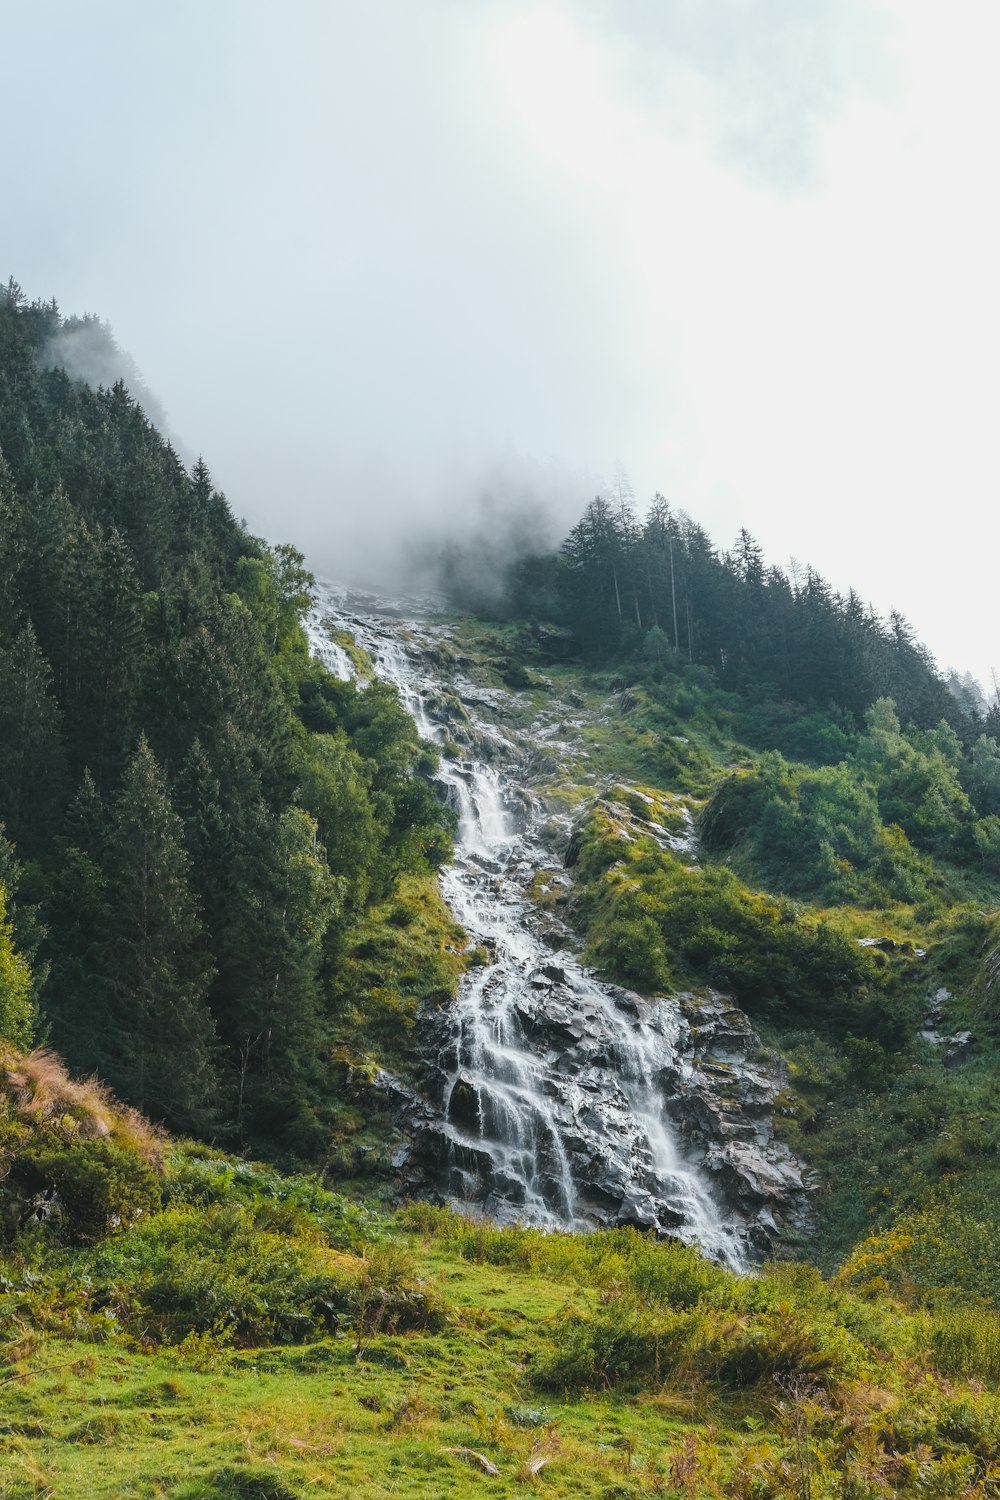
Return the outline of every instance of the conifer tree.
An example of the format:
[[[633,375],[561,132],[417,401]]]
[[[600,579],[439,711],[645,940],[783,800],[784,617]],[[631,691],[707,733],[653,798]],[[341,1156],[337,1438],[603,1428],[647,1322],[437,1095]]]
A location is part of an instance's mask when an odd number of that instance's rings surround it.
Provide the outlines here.
[[[112,917],[103,863],[109,814],[89,770],[85,769],[79,788],[66,809],[61,837],[57,840],[58,858],[46,884],[45,919],[52,939],[44,946],[50,968],[42,998],[43,1013],[54,1044],[76,1071],[94,1072],[103,1056],[103,1034],[94,1019],[105,1016],[105,970],[102,951],[103,935],[110,929]]]
[[[244,949],[230,994],[232,1007],[220,1022],[239,1074],[238,1122],[241,1134],[272,1130],[298,1109],[303,1084],[316,1069],[321,1039],[322,1001],[320,978],[325,933],[336,908],[337,885],[329,871],[313,818],[293,807],[280,817],[262,822],[256,843],[257,858],[242,891],[247,931],[253,931],[253,944]]]
[[[21,849],[37,850],[43,838],[52,831],[55,809],[63,789],[65,769],[62,745],[61,717],[52,693],[52,672],[38,644],[33,625],[29,622],[16,634],[6,648],[0,643],[0,817]]]
[[[205,1119],[212,1086],[214,1030],[206,1002],[212,971],[189,882],[190,865],[183,843],[183,827],[170,801],[162,772],[144,736],[127,769],[111,819],[106,848],[108,923],[103,946],[106,1004],[106,1031],[101,1045],[104,1073],[113,1085],[145,1111],[176,1126],[190,1127]]]

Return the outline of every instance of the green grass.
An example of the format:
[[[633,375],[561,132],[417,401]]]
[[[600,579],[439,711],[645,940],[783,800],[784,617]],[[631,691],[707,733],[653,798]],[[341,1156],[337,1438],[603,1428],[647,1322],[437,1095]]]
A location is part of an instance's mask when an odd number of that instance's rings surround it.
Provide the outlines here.
[[[334,997],[335,1038],[331,1070],[337,1085],[329,1102],[330,1144],[326,1166],[342,1181],[349,1181],[359,1193],[388,1193],[391,1182],[391,1153],[396,1140],[385,1096],[372,1083],[380,1067],[403,1079],[412,1081],[416,1063],[413,1038],[417,1011],[423,1001],[445,1005],[454,995],[461,975],[475,958],[463,929],[455,922],[433,877],[405,876],[387,901],[369,911],[351,934],[350,946],[339,966],[337,991]]]
[[[268,1497],[272,1500],[326,1493],[360,1497],[574,1496],[616,1500],[631,1496],[774,1497],[896,1494],[986,1496],[1000,1449],[1000,1405],[993,1384],[1000,1372],[1000,1325],[995,1314],[912,1312],[891,1295],[853,1290],[857,1269],[831,1284],[806,1267],[778,1266],[742,1281],[701,1261],[695,1252],[625,1232],[584,1237],[498,1229],[420,1207],[365,1231],[386,1237],[448,1312],[439,1327],[387,1333],[357,1322],[294,1345],[236,1348],[221,1329],[168,1348],[135,1332],[67,1338],[23,1330],[18,1344],[5,1343],[0,1424],[0,1497]],[[971,1482],[961,1489],[947,1488],[957,1472]],[[878,1490],[879,1475],[892,1475],[892,1491]]]

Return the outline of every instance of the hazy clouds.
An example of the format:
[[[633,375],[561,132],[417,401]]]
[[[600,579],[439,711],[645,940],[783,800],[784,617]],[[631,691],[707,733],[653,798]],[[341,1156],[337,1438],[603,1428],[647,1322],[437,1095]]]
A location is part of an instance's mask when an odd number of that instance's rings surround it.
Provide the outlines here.
[[[4,138],[19,142],[0,200],[0,274],[14,273],[28,291],[107,318],[155,391],[187,450],[203,451],[219,482],[256,530],[298,542],[320,570],[356,569],[432,523],[451,531],[499,494],[571,518],[620,460],[642,498],[658,486],[726,543],[745,522],[778,562],[794,553],[911,617],[943,659],[981,671],[994,659],[990,559],[981,539],[997,497],[997,231],[991,200],[998,109],[990,75],[998,27],[990,0],[766,0],[381,0],[366,4],[319,0],[173,0],[159,5],[40,0],[5,18]]]
[[[61,330],[47,341],[41,353],[41,363],[44,367],[63,368],[72,380],[84,382],[93,387],[111,388],[120,381],[124,382],[134,400],[140,403],[145,413],[164,436],[172,436],[165,411],[158,397],[148,387],[130,353],[118,346],[107,324],[96,315],[77,316],[67,316]]]

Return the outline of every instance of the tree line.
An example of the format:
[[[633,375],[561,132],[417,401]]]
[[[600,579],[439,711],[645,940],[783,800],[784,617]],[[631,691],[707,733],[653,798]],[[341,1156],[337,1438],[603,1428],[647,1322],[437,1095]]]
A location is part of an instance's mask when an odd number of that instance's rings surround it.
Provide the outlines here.
[[[953,692],[907,620],[895,611],[885,620],[853,590],[840,594],[811,566],[787,571],[766,563],[760,543],[744,528],[729,551],[717,548],[700,524],[657,493],[640,519],[626,481],[620,480],[613,493],[592,499],[557,551],[520,555],[506,566],[500,603],[477,598],[477,570],[453,553],[444,580],[455,598],[464,605],[512,618],[554,621],[570,628],[585,660],[599,661],[634,656],[673,665],[690,664],[709,668],[721,686],[760,701],[789,701],[844,713],[857,727],[878,698],[892,698],[903,722],[928,729],[944,718],[963,735],[1000,732],[1000,709],[986,707],[966,683],[956,679]]]

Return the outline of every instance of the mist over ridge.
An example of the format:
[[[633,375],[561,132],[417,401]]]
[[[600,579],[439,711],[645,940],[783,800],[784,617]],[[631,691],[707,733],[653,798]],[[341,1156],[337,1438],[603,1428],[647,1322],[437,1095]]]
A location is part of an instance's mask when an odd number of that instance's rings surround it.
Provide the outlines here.
[[[83,382],[95,389],[112,387],[121,381],[156,428],[169,441],[176,442],[163,405],[144,380],[133,357],[116,342],[111,326],[93,313],[64,319],[60,330],[48,340],[39,355],[40,368],[63,368],[71,380]]]
[[[636,539],[655,513],[674,517],[670,524],[700,539],[726,567],[751,545],[760,571],[802,596],[815,578],[826,589],[822,567],[792,557],[784,568],[767,557],[745,524],[732,544],[707,534],[683,507],[673,506],[658,492],[647,502],[637,499],[625,467],[618,461],[612,483],[582,472],[571,474],[510,453],[484,476],[445,492],[411,496],[403,523],[385,531],[377,511],[348,506],[333,530],[318,516],[316,532],[296,535],[293,544],[305,551],[309,565],[322,577],[365,590],[415,597],[425,593],[485,615],[562,613],[552,569],[594,507],[603,507],[628,538],[632,527]],[[74,382],[105,390],[120,384],[190,468],[194,461],[170,431],[164,408],[143,379],[133,356],[116,341],[111,325],[91,314],[57,319],[60,328],[43,343],[36,360],[40,369],[60,369]],[[964,709],[984,717],[993,698],[973,674],[941,663],[936,664]],[[900,615],[891,609],[883,618],[868,604],[868,619],[897,632]],[[536,585],[523,594],[516,579],[525,567],[538,574]],[[908,638],[923,643],[918,623],[901,619]],[[834,601],[856,600],[854,588],[833,591]],[[921,643],[922,654],[933,668],[934,653]],[[288,539],[272,533],[267,539],[274,546]]]
[[[624,462],[641,502],[659,489],[699,519],[723,547],[746,525],[776,562],[810,558],[831,582],[917,621],[939,658],[987,675],[994,659],[989,548],[967,546],[1000,483],[992,434],[1000,312],[994,269],[1000,249],[988,191],[998,110],[986,61],[995,53],[997,18],[981,0],[960,0],[947,26],[933,7],[896,0],[713,6],[558,0],[337,7],[297,0],[286,17],[257,0],[206,8],[181,0],[164,15],[105,0],[83,12],[66,0],[43,0],[9,19],[11,56],[46,56],[51,95],[32,155],[11,162],[5,191],[7,260],[28,290],[107,317],[163,401],[187,455],[204,453],[220,486],[257,534],[288,534],[324,572],[384,573],[401,537],[474,532],[484,493],[544,499],[566,524]],[[32,80],[22,69],[4,90],[11,131],[37,110]]]

